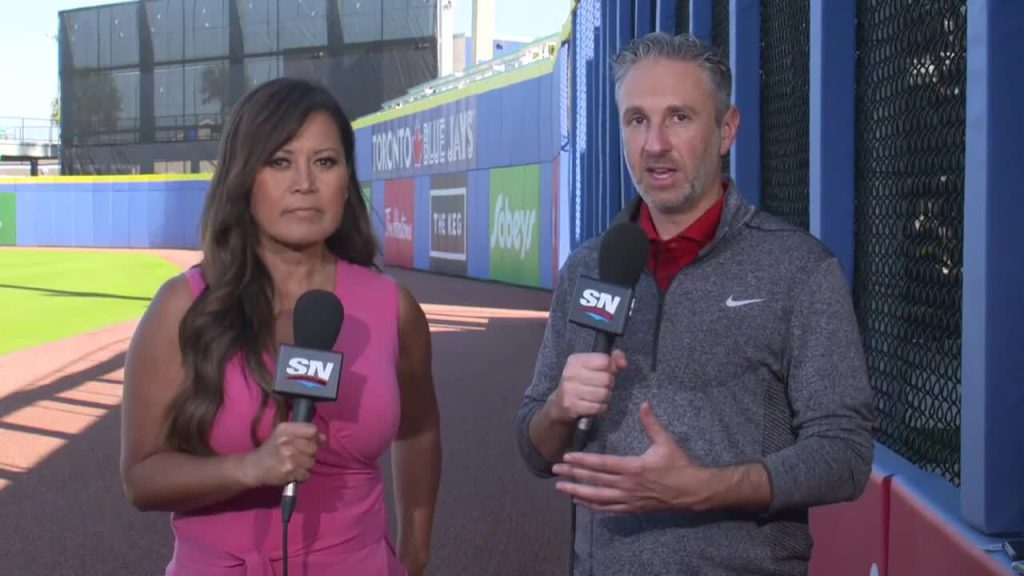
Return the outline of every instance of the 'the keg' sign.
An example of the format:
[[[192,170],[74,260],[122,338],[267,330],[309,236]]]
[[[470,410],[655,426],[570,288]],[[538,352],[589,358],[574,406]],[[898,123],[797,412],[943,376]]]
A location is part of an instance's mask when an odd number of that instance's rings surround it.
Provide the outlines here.
[[[465,275],[467,271],[467,246],[466,195],[467,179],[466,174],[449,174],[431,177],[430,206],[430,268],[436,271],[454,274]]]

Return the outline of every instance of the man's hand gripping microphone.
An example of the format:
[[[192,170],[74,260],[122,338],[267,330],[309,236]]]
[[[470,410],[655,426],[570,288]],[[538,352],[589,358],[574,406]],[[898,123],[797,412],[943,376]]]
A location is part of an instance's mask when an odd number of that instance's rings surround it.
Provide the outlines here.
[[[577,281],[568,320],[596,331],[592,351],[607,354],[611,353],[615,339],[624,333],[633,302],[633,289],[646,263],[649,249],[648,235],[636,224],[631,222],[621,222],[610,227],[602,236],[599,252],[599,279],[581,275]],[[578,420],[573,443],[573,450],[578,451],[585,445],[591,428],[592,418],[583,417]]]

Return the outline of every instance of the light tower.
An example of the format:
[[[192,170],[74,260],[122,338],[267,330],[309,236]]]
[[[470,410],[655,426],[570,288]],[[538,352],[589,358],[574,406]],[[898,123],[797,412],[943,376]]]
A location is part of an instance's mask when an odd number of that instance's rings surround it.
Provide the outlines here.
[[[476,64],[493,58],[493,45],[495,21],[495,0],[473,0],[472,19],[473,62]]]
[[[444,77],[453,74],[454,70],[454,24],[455,0],[438,0],[437,5],[438,47],[438,77]]]

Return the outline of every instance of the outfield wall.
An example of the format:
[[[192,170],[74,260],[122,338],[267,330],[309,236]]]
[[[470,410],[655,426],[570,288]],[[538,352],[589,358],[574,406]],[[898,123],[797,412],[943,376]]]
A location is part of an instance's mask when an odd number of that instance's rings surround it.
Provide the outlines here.
[[[1013,574],[1008,557],[1001,549],[1001,538],[983,534],[968,525],[961,517],[958,490],[944,479],[916,467],[884,446],[876,443],[873,470],[865,491],[857,501],[811,509],[810,524],[814,543],[809,576],[914,576],[926,574],[933,576],[1009,576]]]
[[[541,62],[508,77],[499,77],[482,92],[455,97],[439,97],[402,109],[380,113],[357,122],[357,170],[377,214],[378,237],[382,240],[385,264],[535,287],[551,288],[558,264],[559,134],[560,102],[558,81],[550,62]]]
[[[501,281],[525,286],[550,287],[555,270],[553,224],[557,198],[558,158],[552,161],[436,175],[368,181],[362,189],[372,203],[373,220],[386,264]],[[0,180],[0,246],[130,247],[135,248],[197,248],[199,220],[209,177],[184,175],[164,177],[80,177]]]
[[[197,246],[199,216],[208,182],[208,175],[184,175],[176,176],[154,175],[150,176],[50,177],[0,179],[0,245],[41,246],[164,248],[193,248]]]

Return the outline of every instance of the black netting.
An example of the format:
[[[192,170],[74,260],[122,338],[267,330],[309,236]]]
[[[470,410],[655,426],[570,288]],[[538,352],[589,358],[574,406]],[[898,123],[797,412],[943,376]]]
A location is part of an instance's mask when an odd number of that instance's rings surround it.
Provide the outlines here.
[[[677,0],[676,5],[676,11],[675,30],[677,34],[689,33],[690,29],[689,10],[690,12],[689,0]]]
[[[961,319],[965,133],[966,33],[966,0],[860,0],[857,6],[857,54],[856,139],[857,152],[856,221],[856,303],[879,414],[880,441],[921,468],[938,472],[958,486],[960,477]]]
[[[730,40],[729,27],[729,20],[730,16],[729,7],[729,0],[713,0],[712,4],[711,43],[715,46],[720,49],[723,56],[729,62],[729,44]],[[721,169],[723,173],[729,173],[730,169],[730,158],[731,154],[726,154],[722,159],[722,165]]]
[[[417,0],[414,4],[384,0],[342,2],[338,0],[152,0],[144,2],[62,12],[59,18],[62,164],[65,174],[97,174],[173,170],[197,171],[216,158],[216,147],[229,111],[247,89],[280,76],[305,78],[323,83],[335,94],[352,120],[379,110],[384,102],[407,94],[408,88],[437,78],[436,0]]]
[[[761,162],[762,174],[761,207],[794,225],[805,229],[809,228],[809,6],[809,0],[792,0],[787,2],[767,1],[761,3]]]

